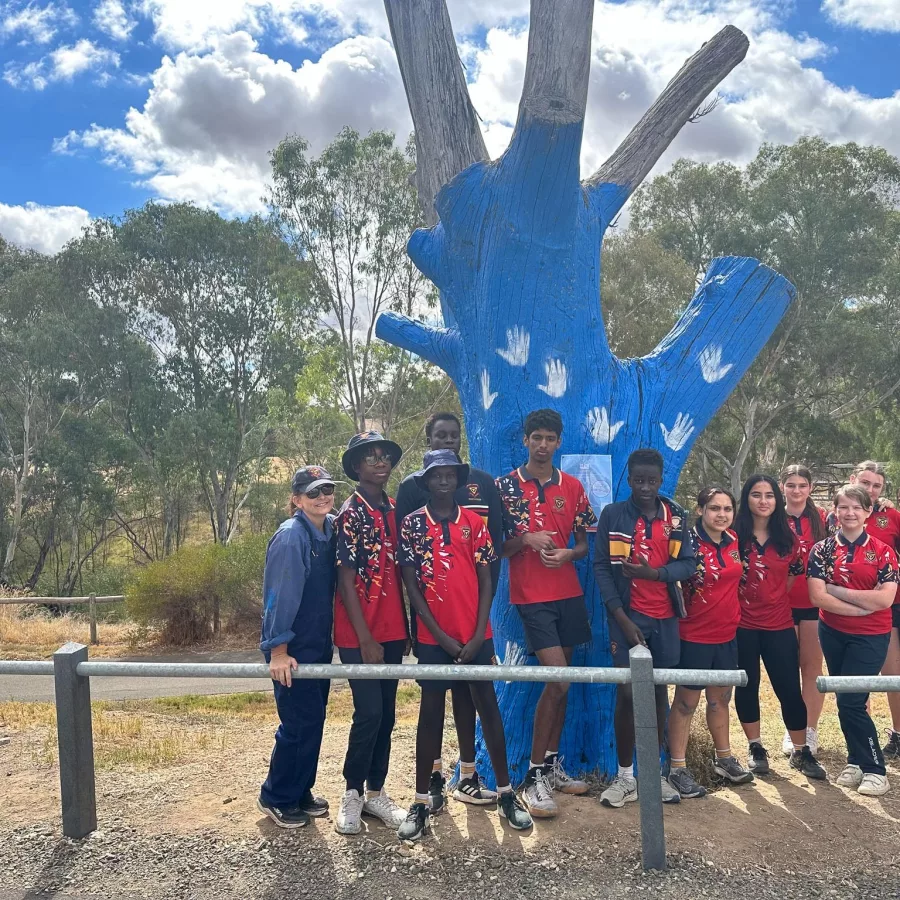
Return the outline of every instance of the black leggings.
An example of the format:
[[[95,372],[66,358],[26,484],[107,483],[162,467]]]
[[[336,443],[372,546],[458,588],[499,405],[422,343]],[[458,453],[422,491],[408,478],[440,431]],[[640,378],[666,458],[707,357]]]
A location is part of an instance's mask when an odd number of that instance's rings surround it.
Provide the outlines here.
[[[801,692],[798,643],[794,627],[772,631],[737,628],[738,667],[747,672],[748,682],[746,687],[738,687],[735,692],[735,705],[739,720],[743,723],[757,723],[761,718],[759,698],[760,678],[760,659],[762,659],[774,691],[780,702],[784,724],[789,731],[805,730],[807,726],[807,711]]]

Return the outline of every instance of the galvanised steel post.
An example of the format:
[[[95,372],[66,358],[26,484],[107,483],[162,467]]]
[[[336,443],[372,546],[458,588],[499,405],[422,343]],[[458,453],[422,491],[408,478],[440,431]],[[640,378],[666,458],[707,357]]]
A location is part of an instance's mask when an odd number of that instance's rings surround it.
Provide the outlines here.
[[[659,747],[653,666],[651,653],[645,646],[637,645],[629,652],[637,760],[643,868],[663,871],[666,867],[665,837],[661,785],[659,774]]]
[[[88,647],[69,641],[55,653],[53,658],[54,668],[63,833],[70,838],[82,838],[96,829],[97,823],[89,677],[77,674],[77,666],[88,659]]]

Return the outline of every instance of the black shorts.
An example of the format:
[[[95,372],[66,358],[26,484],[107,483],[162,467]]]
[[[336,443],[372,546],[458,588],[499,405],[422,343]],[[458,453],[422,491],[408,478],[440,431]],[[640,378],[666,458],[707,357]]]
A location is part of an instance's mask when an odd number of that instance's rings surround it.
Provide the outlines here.
[[[453,665],[458,663],[440,646],[418,642],[417,647],[418,664],[435,665]],[[467,665],[491,665],[496,664],[494,647],[492,639],[487,639],[475,659]],[[429,680],[417,681],[423,692],[446,692],[454,682],[447,680]]]
[[[653,666],[657,668],[673,668],[679,665],[681,646],[678,618],[674,616],[663,619],[654,619],[634,610],[626,610],[628,617],[642,632],[652,656]],[[612,659],[615,666],[624,667],[629,666],[629,655],[630,647],[621,629],[613,616],[608,613],[608,626]]]
[[[733,670],[739,669],[738,662],[737,639],[728,642],[713,644],[706,644],[681,640],[679,668],[684,669]],[[700,685],[687,685],[688,690],[702,690],[704,686]]]
[[[792,614],[794,625],[798,625],[802,621],[818,621],[819,617],[819,610],[816,606],[811,608],[796,608],[792,609]]]
[[[591,631],[583,596],[579,596],[560,600],[516,605],[523,624],[527,650],[531,656],[538,651],[553,647],[570,648],[591,641]]]
[[[900,629],[900,604],[896,604],[891,607],[892,613],[892,628]]]

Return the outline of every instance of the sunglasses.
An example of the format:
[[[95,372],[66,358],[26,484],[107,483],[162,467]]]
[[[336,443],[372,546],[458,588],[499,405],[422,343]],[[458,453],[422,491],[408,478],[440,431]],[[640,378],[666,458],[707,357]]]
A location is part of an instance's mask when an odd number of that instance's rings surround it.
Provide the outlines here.
[[[370,466],[375,466],[381,463],[392,466],[394,465],[394,460],[392,456],[388,454],[382,455],[377,455],[373,453],[361,457],[364,463]]]
[[[328,497],[333,495],[335,492],[335,485],[322,485],[305,492],[305,496],[312,500],[316,499],[321,495]]]

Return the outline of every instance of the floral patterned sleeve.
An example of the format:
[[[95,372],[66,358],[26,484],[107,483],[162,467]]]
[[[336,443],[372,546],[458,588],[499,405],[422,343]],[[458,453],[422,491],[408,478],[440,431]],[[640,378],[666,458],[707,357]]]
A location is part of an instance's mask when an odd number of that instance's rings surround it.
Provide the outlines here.
[[[351,506],[341,512],[335,523],[337,539],[337,565],[357,569],[360,558],[360,548],[363,537],[359,515]]]
[[[574,522],[574,530],[586,530],[597,525],[598,520],[591,506],[586,493],[583,489],[576,507],[576,512]]]
[[[821,580],[827,580],[828,564],[828,551],[827,546],[828,540],[815,544],[812,549],[808,558],[806,574],[808,578],[813,578]]]
[[[414,533],[410,525],[410,517],[406,517],[403,521],[400,527],[399,540],[396,555],[396,561],[399,566],[404,567],[415,567]]]
[[[497,561],[497,556],[495,551],[487,528],[483,523],[474,536],[474,553],[476,565],[483,566],[489,565]]]
[[[803,575],[806,569],[804,562],[802,548],[798,540],[794,540],[793,555],[789,567],[789,575],[796,576]]]
[[[877,580],[878,584],[891,583],[896,583],[900,582],[900,575],[898,575],[898,561],[897,556],[893,550],[888,547],[883,555],[882,564],[879,569],[877,575]]]

